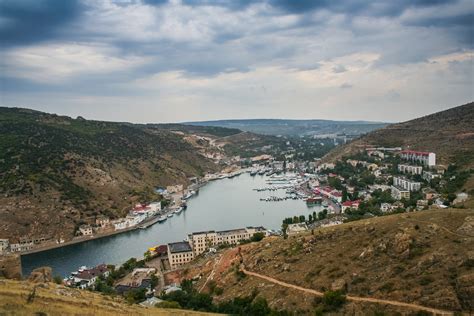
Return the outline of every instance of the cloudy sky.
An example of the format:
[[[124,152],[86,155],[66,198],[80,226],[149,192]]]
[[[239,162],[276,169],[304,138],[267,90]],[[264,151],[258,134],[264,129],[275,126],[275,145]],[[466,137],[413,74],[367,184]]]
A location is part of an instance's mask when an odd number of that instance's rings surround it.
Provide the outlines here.
[[[354,0],[264,0],[260,1],[234,0],[0,0],[0,105],[24,107],[73,116],[81,115],[93,119],[141,122],[164,122],[234,118],[314,118],[356,120],[400,121],[473,101],[474,2],[470,0],[378,0],[374,1]]]

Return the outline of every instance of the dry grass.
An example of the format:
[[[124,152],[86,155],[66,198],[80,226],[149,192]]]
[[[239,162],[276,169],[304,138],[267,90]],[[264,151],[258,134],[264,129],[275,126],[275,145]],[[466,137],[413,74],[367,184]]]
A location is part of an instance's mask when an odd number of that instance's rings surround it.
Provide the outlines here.
[[[123,315],[154,315],[158,316],[171,315],[210,315],[205,313],[177,310],[150,308],[144,308],[137,305],[127,305],[119,298],[110,297],[91,292],[68,288],[51,283],[39,284],[9,280],[0,280],[0,315],[102,315],[106,316]]]

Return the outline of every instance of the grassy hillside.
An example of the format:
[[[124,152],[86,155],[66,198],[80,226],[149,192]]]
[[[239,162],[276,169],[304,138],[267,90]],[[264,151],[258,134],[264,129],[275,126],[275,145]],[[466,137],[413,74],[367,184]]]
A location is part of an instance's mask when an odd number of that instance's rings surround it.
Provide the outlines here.
[[[144,127],[139,125],[93,121],[88,121],[81,118],[74,119],[25,109],[0,108],[0,219],[0,238],[29,234],[38,236],[47,226],[51,235],[69,237],[78,225],[93,220],[98,214],[105,214],[113,217],[122,215],[136,201],[144,201],[154,198],[153,188],[159,185],[166,185],[178,182],[186,183],[188,177],[198,175],[217,169],[215,164],[198,153],[196,149],[178,134],[162,129]]]
[[[333,161],[345,155],[351,154],[363,149],[366,145],[387,146],[389,147],[398,146],[409,149],[431,151],[436,153],[438,162],[442,164],[456,163],[461,166],[468,167],[474,167],[474,103],[470,103],[440,112],[402,123],[393,124],[386,127],[372,132],[346,145],[337,148],[328,154],[325,158],[326,161]]]
[[[129,305],[123,302],[120,297],[114,298],[87,291],[68,288],[51,283],[35,284],[23,281],[24,282],[0,279],[0,315],[7,315],[103,315],[137,315],[164,316],[171,315],[182,316],[187,315],[191,316],[196,315],[212,315],[207,313],[175,310],[171,309],[147,308],[136,305]]]
[[[385,216],[319,229],[314,232],[285,239],[273,237],[265,239],[261,242],[240,246],[245,270],[273,278],[277,282],[237,271],[240,258],[237,248],[229,249],[211,259],[205,259],[200,270],[203,276],[194,287],[208,291],[217,288],[223,288],[223,293],[215,297],[216,301],[225,301],[232,298],[250,295],[254,291],[267,300],[272,308],[297,311],[298,315],[315,315],[315,311],[332,310],[335,314],[368,315],[391,315],[398,313],[405,315],[415,315],[424,307],[456,312],[474,311],[474,252],[474,210],[434,210]],[[316,294],[339,290],[347,296],[346,302],[339,306],[327,298]],[[367,302],[366,298],[377,300],[389,300],[391,304]],[[196,275],[197,271],[187,269],[183,272],[190,276]],[[277,284],[278,280],[288,285]],[[417,306],[402,306],[406,303]],[[293,289],[287,285],[299,287]]]
[[[184,124],[198,126],[209,126],[230,128],[255,133],[267,135],[279,135],[290,136],[313,135],[344,133],[349,134],[361,134],[369,132],[375,129],[381,128],[387,125],[386,123],[376,122],[354,121],[309,120],[296,120],[274,119],[244,119],[240,120],[222,120],[198,122],[190,122]]]

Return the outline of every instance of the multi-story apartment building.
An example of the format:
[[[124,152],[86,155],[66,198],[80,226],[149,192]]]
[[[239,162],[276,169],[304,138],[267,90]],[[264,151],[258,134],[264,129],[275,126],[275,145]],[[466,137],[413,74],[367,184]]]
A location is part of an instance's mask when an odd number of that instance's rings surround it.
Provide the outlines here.
[[[394,200],[409,199],[410,197],[410,191],[397,186],[391,186],[391,192],[392,198],[396,199]]]
[[[393,186],[399,187],[409,191],[417,191],[421,189],[421,183],[419,182],[413,181],[408,179],[404,177],[393,177]]]
[[[255,233],[259,232],[266,233],[266,229],[263,227],[248,227],[244,228],[230,230],[220,231],[210,231],[196,232],[189,235],[188,238],[190,242],[195,255],[196,256],[204,252],[208,249],[215,246],[223,244],[227,244],[234,245],[238,243],[243,240],[247,240],[251,238]]]
[[[423,163],[421,164],[431,167],[436,165],[436,154],[431,152],[426,152],[407,150],[405,150],[400,152],[400,154],[401,158],[410,161]]]
[[[430,181],[436,178],[438,178],[442,176],[439,174],[428,171],[423,171],[422,176],[423,179],[427,181]]]
[[[405,164],[399,164],[398,167],[398,171],[400,171],[402,173],[406,173],[414,175],[421,175],[423,170],[423,167],[421,166],[417,166]]]
[[[168,259],[172,270],[179,267],[193,260],[194,256],[193,250],[188,242],[177,242],[173,243],[168,243]]]

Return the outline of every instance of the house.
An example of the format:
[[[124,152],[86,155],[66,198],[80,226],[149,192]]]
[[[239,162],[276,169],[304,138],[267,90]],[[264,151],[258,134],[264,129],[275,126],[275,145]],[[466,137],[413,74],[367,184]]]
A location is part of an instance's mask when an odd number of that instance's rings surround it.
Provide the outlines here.
[[[381,203],[380,210],[384,213],[392,211],[392,204],[388,203]]]
[[[409,150],[405,150],[400,152],[400,154],[401,158],[409,161],[422,163],[424,165],[431,167],[436,165],[436,154],[431,152],[426,152]]]
[[[296,235],[304,232],[308,230],[308,225],[307,227],[306,223],[296,223],[292,224],[289,224],[286,232],[288,236]]]
[[[436,178],[440,178],[441,176],[440,174],[431,172],[432,171],[423,171],[422,178],[426,181],[430,182],[432,180]]]
[[[89,225],[82,225],[79,227],[79,231],[81,235],[85,236],[89,236],[93,235],[93,230],[91,226]]]
[[[399,164],[398,167],[398,171],[402,173],[416,175],[421,175],[423,170],[423,167],[421,166],[412,165],[404,164]]]
[[[4,254],[9,251],[10,246],[9,241],[9,239],[0,239],[0,255]]]
[[[126,220],[122,218],[123,219],[119,219],[112,222],[113,225],[115,230],[120,230],[128,228],[128,226],[129,222]]]
[[[136,290],[145,289],[149,292],[153,291],[152,290],[152,277],[156,272],[156,268],[137,268],[132,271],[132,273],[128,275],[120,281],[115,285],[115,289],[119,294],[123,295],[132,290]]]
[[[102,264],[90,269],[79,270],[77,274],[74,274],[73,279],[73,286],[78,287],[82,289],[92,288],[100,276],[107,277],[110,272],[108,268],[105,264]]]
[[[108,217],[102,216],[98,216],[95,221],[97,226],[101,228],[106,228],[110,223],[110,219]]]
[[[417,210],[422,210],[427,208],[429,204],[428,200],[418,200],[416,204],[417,204]]]
[[[344,212],[349,209],[358,209],[360,204],[360,200],[357,200],[353,201],[347,201],[343,202],[341,207],[341,211]]]
[[[193,250],[191,246],[188,242],[182,242],[168,243],[168,258],[171,268],[171,269],[175,269],[193,260],[194,256]]]

